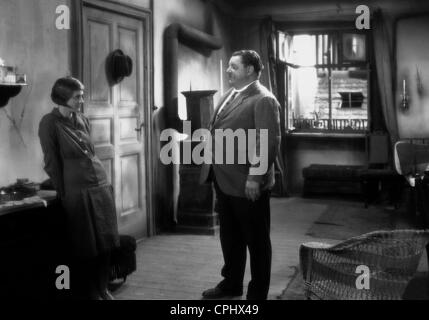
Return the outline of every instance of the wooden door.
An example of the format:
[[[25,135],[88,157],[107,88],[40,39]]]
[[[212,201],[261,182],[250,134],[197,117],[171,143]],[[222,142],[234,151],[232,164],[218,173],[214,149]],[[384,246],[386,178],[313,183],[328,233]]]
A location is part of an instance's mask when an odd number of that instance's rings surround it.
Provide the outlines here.
[[[148,60],[145,56],[144,46],[149,39],[146,25],[144,21],[122,14],[91,7],[83,6],[83,76],[85,87],[85,115],[91,120],[91,135],[98,155],[114,188],[118,219],[119,233],[131,235],[139,239],[147,236],[148,230],[146,167],[146,143],[147,139],[145,130],[135,131],[143,126],[149,109],[148,102],[148,85],[144,82],[148,81]],[[130,56],[133,62],[133,73],[118,84],[112,85],[108,83],[106,72],[106,58],[114,49],[120,49],[126,54]]]

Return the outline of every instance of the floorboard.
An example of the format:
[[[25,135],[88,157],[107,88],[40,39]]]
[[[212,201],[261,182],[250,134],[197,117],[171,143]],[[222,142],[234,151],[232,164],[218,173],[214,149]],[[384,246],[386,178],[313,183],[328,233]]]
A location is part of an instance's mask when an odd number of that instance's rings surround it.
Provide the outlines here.
[[[201,299],[201,291],[214,286],[221,280],[220,272],[223,261],[220,244],[218,236],[202,236],[178,234],[169,234],[152,237],[138,243],[137,253],[137,271],[128,277],[126,283],[114,292],[115,298],[119,300],[192,300]],[[298,266],[299,260],[298,250],[301,243],[309,241],[326,241],[334,244],[336,240],[314,238],[304,235],[332,201],[338,200],[325,200],[294,198],[272,198],[271,203],[271,236],[273,253],[271,283],[269,294],[269,299],[277,299],[286,287],[294,273],[294,267]],[[245,286],[245,292],[247,289],[246,285],[250,280],[249,260],[246,267]],[[354,206],[361,206],[364,211],[363,203],[344,202]]]

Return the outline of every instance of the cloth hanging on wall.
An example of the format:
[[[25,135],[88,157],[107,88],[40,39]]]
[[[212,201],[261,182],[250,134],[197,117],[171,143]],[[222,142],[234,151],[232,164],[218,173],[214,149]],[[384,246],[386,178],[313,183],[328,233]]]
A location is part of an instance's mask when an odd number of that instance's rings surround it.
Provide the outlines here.
[[[398,140],[399,138],[395,101],[393,91],[393,38],[393,23],[382,14],[381,10],[374,13],[373,24],[374,51],[378,85],[379,89],[379,95],[386,127],[389,133],[392,147]]]
[[[261,82],[265,83],[270,90],[276,97],[280,104],[284,107],[284,98],[278,94],[283,90],[279,90],[277,79],[279,75],[278,72],[277,55],[276,51],[277,45],[277,31],[271,17],[268,17],[261,22],[260,27],[260,55],[266,65],[261,77]],[[282,139],[282,144],[281,151],[278,157],[277,157],[275,165],[280,177],[275,178],[281,180],[275,183],[279,183],[280,187],[280,191],[279,192],[281,196],[287,196],[288,194],[287,174],[288,170],[286,164],[285,141],[285,118],[281,117]],[[284,114],[284,109],[281,114]]]

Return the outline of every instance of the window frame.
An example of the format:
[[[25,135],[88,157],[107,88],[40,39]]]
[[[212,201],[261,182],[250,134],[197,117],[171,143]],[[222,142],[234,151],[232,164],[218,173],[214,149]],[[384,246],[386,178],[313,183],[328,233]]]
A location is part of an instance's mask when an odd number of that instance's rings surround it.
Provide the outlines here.
[[[291,113],[291,99],[289,87],[290,79],[290,64],[284,62],[279,59],[279,46],[277,49],[277,62],[281,67],[277,69],[284,73],[285,85],[284,91],[285,95],[285,117],[283,120],[285,124],[285,129],[286,133],[313,133],[330,135],[334,133],[340,135],[361,134],[365,134],[370,131],[371,125],[371,111],[372,106],[371,93],[371,73],[372,57],[371,53],[372,47],[372,35],[370,30],[358,30],[353,26],[348,23],[340,23],[336,25],[328,22],[326,27],[323,27],[323,22],[315,23],[315,27],[292,26],[287,24],[282,24],[278,26],[278,30],[290,36],[305,34],[311,35],[328,34],[336,34],[340,41],[338,49],[338,63],[317,64],[313,66],[316,69],[326,68],[328,72],[328,76],[331,80],[328,86],[329,112],[328,129],[309,129],[290,129],[293,125],[293,121]],[[332,103],[333,99],[332,94],[332,71],[340,69],[348,69],[351,68],[357,68],[361,70],[365,70],[367,75],[367,96],[365,97],[367,104],[367,115],[366,119],[367,123],[365,129],[353,130],[340,130],[332,128],[333,119],[332,116]],[[360,61],[344,61],[342,56],[343,50],[343,38],[344,34],[361,34],[365,35],[365,52],[366,60],[362,62]],[[329,40],[328,48],[331,46],[331,40]]]

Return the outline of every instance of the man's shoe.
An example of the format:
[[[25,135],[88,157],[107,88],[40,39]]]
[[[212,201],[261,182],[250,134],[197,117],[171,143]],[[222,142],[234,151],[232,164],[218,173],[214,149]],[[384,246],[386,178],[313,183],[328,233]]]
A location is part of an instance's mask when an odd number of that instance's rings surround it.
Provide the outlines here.
[[[242,296],[243,292],[241,291],[227,291],[217,287],[209,289],[208,289],[203,292],[202,295],[204,299],[221,299],[227,297],[231,297]]]

